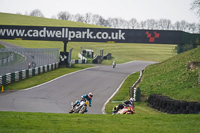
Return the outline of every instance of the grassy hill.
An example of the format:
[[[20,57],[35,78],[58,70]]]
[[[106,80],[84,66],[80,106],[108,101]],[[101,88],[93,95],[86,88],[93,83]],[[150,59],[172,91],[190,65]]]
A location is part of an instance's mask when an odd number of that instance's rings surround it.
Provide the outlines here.
[[[89,24],[77,22],[63,20],[51,19],[39,17],[28,16],[24,15],[13,14],[5,13],[0,13],[0,25],[16,25],[33,26],[47,26],[64,27],[62,26],[69,27],[85,27],[98,28],[102,28],[102,26],[100,26]]]
[[[191,50],[183,53],[169,59],[161,63],[152,65],[148,67],[145,69],[141,84],[139,85],[141,90],[142,90],[142,93],[147,95],[152,94],[162,94],[173,98],[179,100],[196,101],[200,102],[200,85],[198,85],[198,74],[200,70],[200,68],[197,68],[193,70],[188,70],[187,68],[189,61],[200,61],[200,47]]]

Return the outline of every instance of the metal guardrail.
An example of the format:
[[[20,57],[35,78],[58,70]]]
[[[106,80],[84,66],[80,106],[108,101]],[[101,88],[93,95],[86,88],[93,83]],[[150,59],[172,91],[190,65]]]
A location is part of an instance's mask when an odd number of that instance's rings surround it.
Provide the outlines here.
[[[130,87],[129,94],[131,98],[132,96],[135,100],[136,101],[140,101],[140,89],[135,87],[140,83],[140,81],[142,77],[143,71],[144,70],[140,71],[140,76],[136,82],[134,83],[132,87]]]
[[[20,71],[26,69],[34,68],[46,65],[55,63],[59,61],[59,49],[57,48],[0,48],[0,76],[9,73],[13,73],[16,71]]]
[[[3,86],[7,85],[5,84],[10,84],[10,83],[24,79],[30,77],[43,73],[54,70],[54,69],[58,68],[59,64],[58,62],[56,63],[50,64],[34,68],[28,69],[23,70],[14,72],[12,73],[8,73],[4,75],[0,76],[0,87]]]

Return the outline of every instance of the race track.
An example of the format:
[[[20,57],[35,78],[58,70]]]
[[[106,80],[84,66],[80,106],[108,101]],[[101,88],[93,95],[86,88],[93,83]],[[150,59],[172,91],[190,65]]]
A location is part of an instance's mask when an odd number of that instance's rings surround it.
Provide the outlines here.
[[[156,62],[136,61],[131,62],[122,64],[118,64],[114,70],[111,66],[103,66],[101,65],[96,67],[83,70],[73,73],[65,75],[47,83],[34,87],[10,93],[0,93],[0,111],[7,111],[30,112],[40,112],[63,113],[67,113],[70,107],[70,103],[76,100],[82,98],[79,96],[92,92],[94,95],[91,108],[88,108],[88,114],[102,114],[102,108],[104,104],[107,100],[112,95],[127,76],[135,72],[142,70],[147,66]]]

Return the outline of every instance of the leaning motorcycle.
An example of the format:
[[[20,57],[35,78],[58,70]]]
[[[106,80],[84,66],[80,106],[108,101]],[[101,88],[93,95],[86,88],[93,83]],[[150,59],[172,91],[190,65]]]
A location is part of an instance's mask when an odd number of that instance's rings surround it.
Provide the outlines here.
[[[87,100],[80,100],[82,101],[78,101],[78,104],[77,102],[75,106],[73,102],[71,103],[71,107],[69,111],[69,113],[75,113],[84,114],[85,110],[86,111],[88,105],[89,107],[89,101]]]
[[[135,114],[135,111],[133,106],[131,105],[127,105],[129,106],[124,106],[124,108],[119,110],[120,111],[116,112],[115,111],[116,108],[113,108],[113,110],[112,114]]]

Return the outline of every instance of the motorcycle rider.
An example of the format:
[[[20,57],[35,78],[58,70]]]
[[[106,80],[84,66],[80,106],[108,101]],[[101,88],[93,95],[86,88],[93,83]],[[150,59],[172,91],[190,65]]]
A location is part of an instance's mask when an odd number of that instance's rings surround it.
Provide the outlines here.
[[[117,113],[120,109],[122,109],[126,106],[132,105],[134,109],[134,100],[135,102],[134,98],[131,97],[129,100],[123,102],[123,104],[119,104],[118,106],[114,108],[113,113]]]
[[[86,94],[80,97],[83,98],[79,101],[75,101],[77,102],[72,106],[75,107],[78,103],[79,105],[80,101],[85,101],[85,100],[89,101],[89,105],[91,108],[93,94],[91,92],[88,94]],[[89,111],[87,110],[87,108],[85,112]]]
[[[82,97],[82,100],[88,100],[90,104],[89,105],[91,108],[93,94],[91,92],[87,95],[80,96]]]
[[[116,62],[114,60],[112,66],[113,64],[113,68],[115,68],[116,64]]]

